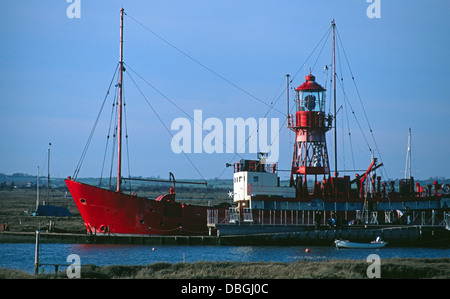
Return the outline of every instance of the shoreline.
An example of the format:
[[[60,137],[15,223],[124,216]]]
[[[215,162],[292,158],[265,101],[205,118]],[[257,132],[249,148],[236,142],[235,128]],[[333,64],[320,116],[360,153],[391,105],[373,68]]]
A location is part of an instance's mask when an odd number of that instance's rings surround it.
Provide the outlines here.
[[[147,265],[115,265],[105,266],[85,265],[81,267],[80,278],[89,279],[198,279],[306,279],[367,279],[370,263],[358,260],[330,260],[328,261],[264,262],[212,262],[174,263],[160,262]],[[450,279],[450,258],[393,258],[381,260],[379,271],[380,279]],[[0,268],[0,279],[68,279],[66,269],[60,269],[58,273],[50,273],[35,275],[19,270]]]

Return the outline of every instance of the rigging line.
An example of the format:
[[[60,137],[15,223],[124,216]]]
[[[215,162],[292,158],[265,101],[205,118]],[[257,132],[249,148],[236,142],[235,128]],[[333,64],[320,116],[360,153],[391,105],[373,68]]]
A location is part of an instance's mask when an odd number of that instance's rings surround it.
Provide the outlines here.
[[[295,136],[293,131],[292,130],[288,130],[289,139],[289,143],[292,147],[294,145],[293,138],[295,141]],[[295,94],[294,96],[294,105],[291,106],[290,109],[289,115],[293,115],[293,111],[296,111],[297,107],[297,101],[295,99]],[[295,91],[295,90],[292,86],[291,89],[291,90]],[[292,85],[290,83],[289,86],[291,86]],[[295,121],[293,120],[292,120],[293,122]]]
[[[344,97],[345,100],[349,106],[352,113],[357,123],[363,137],[365,141],[367,146],[369,149],[369,151],[373,151],[372,150],[368,141],[360,124],[360,123],[357,118],[352,106],[349,101],[345,91],[343,88],[342,84],[341,86]],[[342,83],[338,80],[336,81],[340,82],[340,84]]]
[[[352,137],[350,127],[349,115],[348,110],[348,104],[347,106],[344,102],[344,112],[346,120],[348,135],[350,147],[351,156],[352,160],[353,169],[356,169],[355,164],[354,152],[353,148]],[[342,68],[340,68],[341,74],[341,78],[342,76]],[[342,86],[344,85],[343,78],[342,80]],[[339,57],[339,62],[340,60],[340,55]],[[343,133],[344,131],[344,127],[343,129]],[[345,154],[345,151],[344,152]]]
[[[342,156],[343,166],[344,170],[347,170],[346,161],[346,157],[345,152],[346,154],[345,141],[345,136],[344,134],[340,134],[342,139],[342,152],[343,152]],[[341,127],[341,132],[344,132],[344,113],[342,113],[341,120],[340,119]]]
[[[265,105],[270,107],[270,104],[268,104],[254,95],[239,86],[218,73],[196,59],[190,55],[180,49],[159,35],[143,24],[128,14],[127,15],[127,16],[159,39],[185,56],[189,59],[196,63],[214,75],[223,80],[232,86],[236,88],[254,99]],[[283,115],[285,114],[279,110],[275,108],[272,108],[275,110]]]
[[[216,190],[212,189],[207,185],[206,187],[206,191],[203,196],[200,200],[201,203],[210,192],[211,194],[215,199],[219,200],[223,200],[223,198],[219,197],[220,196],[216,194],[216,192],[220,192],[220,190]],[[220,178],[216,178],[215,181],[216,181]]]
[[[202,127],[202,129],[210,133],[212,133],[212,131],[203,128],[203,124],[199,123],[191,116],[180,107],[173,101],[159,90],[153,85],[144,78],[128,65],[126,64],[128,70],[130,70],[135,74],[148,85],[165,99],[169,102],[189,118],[195,123],[201,127]],[[226,143],[222,140],[220,140],[215,134],[214,137],[224,145],[226,149],[229,149],[234,150],[230,148],[229,148]],[[242,154],[241,156],[240,154],[241,158],[243,158]]]
[[[265,119],[272,109],[274,105],[278,102],[282,95],[284,94],[285,90],[276,98],[276,100],[271,102],[269,109],[264,115],[264,117],[259,121],[257,126],[253,132],[249,134],[249,136],[243,145],[239,150],[242,150],[243,146],[244,148],[245,146],[253,135],[254,133],[259,132],[259,128],[263,118],[264,119]],[[283,85],[283,82],[282,82],[276,93],[280,90],[282,85]],[[269,150],[273,143],[274,142],[271,142],[271,145],[269,146]],[[236,157],[237,153],[236,154],[233,158],[233,159]],[[283,119],[287,120],[287,118],[285,118]],[[243,157],[242,155],[241,157]],[[275,95],[276,97],[276,94]]]
[[[328,35],[324,42],[322,47],[318,55],[314,64],[312,68],[313,71],[319,59],[324,48],[326,44],[326,42],[328,39],[329,34],[330,36],[331,30],[328,30]]]
[[[245,146],[245,145],[255,132],[259,132],[259,127],[262,121],[262,119],[266,118],[267,116],[270,112],[271,108],[269,108],[269,110],[265,113],[263,118],[259,121],[257,126],[255,130],[250,134],[243,146]],[[274,102],[272,101],[271,103],[272,107],[276,104],[284,93],[283,91]],[[273,142],[272,142],[270,146],[268,147],[270,148]],[[287,118],[283,118],[286,120],[287,120]],[[241,146],[241,148],[240,151],[242,148]]]
[[[275,102],[276,103],[279,99],[286,91],[286,89],[282,87],[285,86],[286,82],[285,76],[283,76],[283,78],[278,88],[273,97],[273,99],[270,104],[270,105],[274,105],[274,100]],[[281,93],[277,98],[277,95],[280,91],[281,89]]]
[[[180,107],[173,101],[169,98],[166,96],[153,85],[144,78],[139,74],[130,66],[128,64],[124,63],[127,68],[127,70],[130,70],[148,85],[164,98],[168,101],[180,111],[186,115],[186,116],[192,120],[194,120],[191,116]]]
[[[250,139],[251,137],[254,133],[259,131],[259,129],[258,129],[261,122],[261,120],[258,124],[257,128],[252,132],[246,140],[243,146],[245,146]],[[274,138],[273,139],[271,135],[271,139],[275,140],[279,135],[280,132],[287,120],[287,118],[284,118],[285,120],[280,128],[276,137]],[[274,102],[270,102],[273,104],[271,105],[275,105],[279,100],[284,93],[283,91]],[[228,167],[225,167],[222,171],[218,177],[219,178],[222,176]],[[230,162],[234,161],[234,160],[238,154],[238,151],[230,160]],[[266,118],[268,114],[269,114],[271,109],[269,109],[265,114],[263,118]],[[268,149],[270,149],[273,143],[272,141]],[[242,148],[238,150],[240,150],[243,148],[241,147]],[[241,158],[243,157],[242,155]]]
[[[379,149],[375,138],[369,121],[365,110],[359,90],[356,84],[356,82],[352,71],[342,42],[340,36],[341,35],[337,32],[338,39],[341,45],[350,73],[352,77],[352,80],[354,84],[356,92],[357,92],[358,98],[361,104],[370,132],[371,133],[374,144],[379,156],[381,162],[384,164],[382,159],[380,150]],[[386,166],[383,167],[386,177],[387,178],[388,178],[387,169],[386,171]]]
[[[412,149],[416,148],[415,145],[415,138],[411,138],[413,137],[411,135],[410,144],[410,154],[411,162],[410,160],[411,175],[414,176],[413,173],[414,171],[418,176],[420,172],[420,169],[416,169],[417,165],[420,165],[416,163],[416,155],[412,155]],[[411,125],[409,128],[411,129]]]
[[[324,89],[327,90],[328,76],[328,65],[325,65],[324,70],[325,76],[324,85]]]
[[[370,124],[368,120],[367,114],[362,101],[358,88],[357,88],[353,73],[350,66],[345,50],[339,34],[337,34],[338,36],[339,41],[341,45],[344,55],[345,58],[350,72],[350,74],[354,83],[358,97],[362,107],[363,112],[367,122],[370,132],[372,132],[372,129]]]
[[[287,121],[287,117],[285,118],[284,119],[283,123],[279,128],[277,136],[276,135],[274,139],[273,137],[274,142],[277,137],[278,137]],[[284,92],[281,93],[275,101],[274,105],[279,101],[281,97],[286,91],[285,89]],[[272,147],[273,143],[272,141],[268,149],[270,149]],[[265,114],[264,119],[267,116],[270,111],[270,110]],[[295,107],[291,107],[291,111],[293,108]]]
[[[118,134],[118,114],[119,106],[118,99],[118,95],[116,92],[115,105],[115,114],[114,118],[113,135],[112,148],[111,159],[110,168],[109,185],[109,189],[111,189],[112,179],[112,175],[115,158],[115,156],[116,142],[118,138],[116,138]]]
[[[309,59],[310,59],[317,48],[321,43],[325,36],[329,35],[330,30],[331,32],[332,27],[330,26],[326,33],[323,36],[317,44],[313,50],[302,65],[294,75],[290,81],[291,84],[295,78],[298,74],[304,67]]]
[[[199,202],[202,203],[203,203],[206,197],[211,191],[212,194],[211,195],[217,199],[221,200],[220,199],[216,194],[215,195],[213,191],[212,193],[212,190],[207,187],[206,192],[205,191],[202,197]],[[209,203],[209,198],[208,201]]]
[[[129,153],[129,143],[128,134],[127,119],[125,94],[123,94],[123,105],[125,129],[125,135],[127,154],[127,162],[128,174],[130,178],[131,176],[131,169]],[[131,180],[129,180],[129,187],[131,193]],[[123,87],[123,82],[122,85]]]
[[[330,80],[330,87],[328,91],[329,91],[329,95],[330,103],[328,106],[328,113],[329,115],[332,114],[331,109],[333,105],[333,93],[332,95],[333,90],[332,85],[333,87],[333,76],[329,76],[331,77]]]
[[[344,109],[346,118],[348,132],[348,136],[350,145],[352,161],[353,169],[356,169],[355,165],[354,154],[352,141],[351,130],[350,132],[349,116],[348,109],[347,105],[344,105]]]
[[[107,138],[103,160],[100,177],[99,186],[100,188],[103,178],[103,173],[106,160],[107,153],[110,137],[111,132],[112,122],[114,118],[115,105],[115,101],[117,96],[117,88],[115,88],[115,94],[113,98],[112,108],[111,110],[109,126],[108,131]]]
[[[154,113],[165,129],[169,135],[173,138],[173,134],[172,133],[165,124],[160,117],[156,111],[142,91],[138,86],[132,76],[127,72],[128,75],[134,84],[151,109]],[[206,182],[206,180],[192,161],[187,154],[183,151],[182,151],[185,156],[193,167],[204,181]]]
[[[275,105],[279,100],[283,94],[284,94],[285,90],[281,92],[281,93],[276,100],[271,102],[271,105]],[[287,120],[287,118],[283,118],[285,119],[283,123],[278,132],[278,135],[274,138],[278,137],[285,124]],[[217,178],[218,179],[220,179],[227,169],[228,167],[227,165],[222,171]],[[284,77],[280,85],[280,86],[275,94],[276,95],[279,91],[284,82]],[[251,136],[255,131],[254,130],[247,139],[244,145],[247,143]],[[234,160],[238,154],[237,152],[230,161],[230,162],[234,161]],[[269,109],[264,116],[264,118],[267,116],[271,109]],[[273,143],[272,141],[269,147],[269,149],[272,145]],[[216,196],[214,193],[213,191],[213,195]],[[293,107],[290,108],[293,109]],[[257,128],[256,132],[258,130]],[[243,157],[242,155],[241,158]]]
[[[115,71],[108,88],[102,104],[100,110],[94,123],[93,127],[89,136],[87,142],[83,151],[80,159],[76,167],[73,177],[76,181],[76,179],[78,175],[85,157],[90,143],[94,134],[97,125],[101,114],[108,96],[113,82],[117,72],[119,64],[117,64],[116,67]]]
[[[346,158],[345,154],[346,153],[345,144],[345,137],[343,133],[342,135],[342,151],[344,154],[341,156],[343,157],[344,169],[345,169],[346,162]],[[350,129],[348,121],[347,107],[345,104],[345,113],[343,110],[341,125],[341,129],[344,134],[344,114],[346,114],[348,129]],[[338,63],[336,66],[337,68],[338,64],[340,66],[342,65],[341,60],[341,56],[340,49],[339,45],[337,45],[336,50],[336,55],[338,59]],[[343,69],[342,67],[339,67],[339,70],[342,89],[345,90],[344,86]],[[355,169],[355,167],[353,164],[353,169]]]

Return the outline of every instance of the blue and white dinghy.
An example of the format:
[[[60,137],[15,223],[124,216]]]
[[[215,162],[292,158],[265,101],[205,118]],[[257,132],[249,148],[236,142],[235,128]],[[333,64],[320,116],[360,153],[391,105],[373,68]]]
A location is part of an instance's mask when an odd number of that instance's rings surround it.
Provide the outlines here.
[[[369,243],[365,243],[351,242],[347,240],[335,240],[336,249],[337,248],[341,248],[360,249],[368,249],[381,248],[387,245],[388,243],[384,241],[382,241],[380,237],[377,237],[376,240]]]

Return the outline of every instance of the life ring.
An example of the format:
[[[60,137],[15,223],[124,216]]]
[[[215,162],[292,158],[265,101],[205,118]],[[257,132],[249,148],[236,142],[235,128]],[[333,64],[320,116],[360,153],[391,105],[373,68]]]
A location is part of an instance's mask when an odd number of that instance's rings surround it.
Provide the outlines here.
[[[445,194],[450,194],[450,184],[446,183],[447,184],[443,184],[441,188]]]
[[[107,233],[108,231],[108,227],[106,225],[102,225],[99,227],[99,231],[102,233]]]

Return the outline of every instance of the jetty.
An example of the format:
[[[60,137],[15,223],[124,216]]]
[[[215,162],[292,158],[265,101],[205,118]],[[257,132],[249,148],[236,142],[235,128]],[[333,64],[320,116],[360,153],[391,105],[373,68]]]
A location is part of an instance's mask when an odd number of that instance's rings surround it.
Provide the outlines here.
[[[183,235],[175,236],[141,235],[91,234],[40,232],[40,243],[107,244],[146,245],[212,245],[257,246],[307,246],[331,246],[336,239],[350,240],[356,242],[368,242],[380,237],[389,243],[389,247],[393,246],[438,247],[450,247],[450,232],[442,226],[422,225],[378,226],[356,226],[343,229],[331,228],[315,228],[314,226],[294,227],[276,225],[272,226],[266,225],[261,231],[250,234],[245,234],[246,228],[243,223],[238,230],[233,232],[233,228],[218,227],[217,236],[189,236]],[[17,232],[5,231],[0,233],[0,243],[35,243],[35,232]],[[251,231],[255,232],[254,225]],[[249,228],[253,225],[248,224]]]

